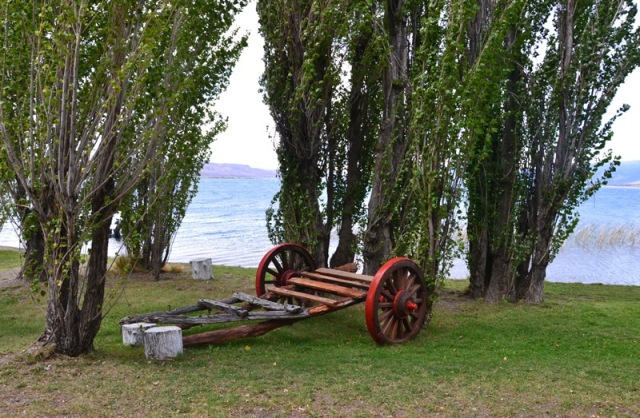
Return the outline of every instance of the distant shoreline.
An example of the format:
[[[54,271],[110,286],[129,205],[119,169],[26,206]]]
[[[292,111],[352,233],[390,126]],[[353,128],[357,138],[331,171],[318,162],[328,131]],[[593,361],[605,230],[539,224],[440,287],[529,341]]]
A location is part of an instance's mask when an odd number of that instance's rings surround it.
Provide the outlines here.
[[[214,178],[237,179],[272,179],[277,178],[277,174],[276,170],[271,170],[255,168],[242,164],[216,163],[206,163],[200,172],[200,178]]]

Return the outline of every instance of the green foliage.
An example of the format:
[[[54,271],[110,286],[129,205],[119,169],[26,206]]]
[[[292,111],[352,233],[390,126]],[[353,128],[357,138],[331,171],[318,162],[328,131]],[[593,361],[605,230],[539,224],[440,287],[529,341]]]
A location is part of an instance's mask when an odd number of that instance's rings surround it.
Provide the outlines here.
[[[149,76],[145,83],[145,101],[138,102],[137,119],[127,134],[133,140],[145,134],[149,121],[156,119],[154,133],[158,142],[158,158],[153,168],[145,172],[144,178],[129,194],[121,209],[122,228],[127,254],[141,259],[142,265],[158,274],[168,258],[171,244],[185,214],[187,207],[196,193],[200,170],[210,157],[210,145],[226,126],[220,115],[210,109],[210,102],[216,99],[226,86],[233,66],[246,42],[246,35],[236,41],[234,32],[229,32],[234,17],[247,1],[213,3],[205,1],[196,1],[183,4],[174,9],[166,9],[159,15],[173,20],[173,29],[163,33],[148,70]],[[133,158],[143,160],[148,157],[141,153]]]
[[[487,35],[469,45],[478,45],[466,87],[464,132],[467,138],[468,235],[470,243],[469,264],[472,274],[472,288],[480,289],[487,283],[503,297],[512,292],[512,297],[540,301],[545,268],[577,224],[576,207],[600,187],[618,163],[617,159],[605,150],[613,122],[623,109],[610,121],[603,123],[604,114],[621,82],[639,63],[639,36],[635,24],[636,7],[632,1],[578,2],[567,0],[559,4],[545,1],[499,3],[485,18],[478,32]],[[599,167],[608,167],[601,179],[591,180]],[[496,288],[492,284],[498,276],[506,277]],[[488,264],[487,260],[498,260],[504,267]]]
[[[0,62],[0,137],[4,146],[0,158],[2,193],[10,191],[12,202],[33,218],[33,225],[45,240],[43,267],[48,278],[50,303],[47,315],[47,327],[61,352],[72,355],[90,351],[102,317],[109,225],[124,198],[151,174],[167,175],[167,182],[180,181],[182,196],[189,196],[193,174],[206,156],[207,136],[200,132],[200,125],[216,118],[209,113],[206,100],[217,96],[225,85],[242,41],[237,43],[224,32],[245,1],[157,0],[141,3],[129,0],[83,2],[42,0],[34,2],[0,2],[3,26],[3,50]],[[184,177],[159,169],[159,164],[171,157],[190,168]],[[80,271],[81,248],[91,242],[86,272]],[[214,133],[221,126],[214,122]]]
[[[457,244],[453,239],[461,189],[460,179],[462,167],[460,150],[464,145],[460,134],[461,124],[461,76],[464,66],[463,47],[460,43],[462,23],[467,19],[462,4],[433,1],[423,15],[420,30],[420,47],[416,52],[411,70],[411,100],[409,134],[412,138],[408,156],[414,161],[409,176],[405,214],[396,250],[399,254],[409,254],[425,268],[428,280],[433,288],[437,287],[447,275],[450,264],[457,250]],[[445,16],[441,20],[435,16]]]
[[[376,62],[376,55],[371,53],[375,45],[370,42],[373,6],[365,2],[328,1],[292,1],[275,2],[258,1],[257,8],[260,19],[260,30],[265,40],[264,55],[265,71],[261,78],[265,102],[274,120],[278,139],[277,152],[282,186],[267,214],[269,236],[274,242],[289,241],[299,242],[309,248],[321,265],[327,264],[329,234],[334,225],[346,218],[353,224],[362,218],[372,158],[371,148],[375,137],[378,74],[367,65]],[[345,77],[348,67],[352,69],[350,83]],[[362,99],[362,106],[354,105]]]

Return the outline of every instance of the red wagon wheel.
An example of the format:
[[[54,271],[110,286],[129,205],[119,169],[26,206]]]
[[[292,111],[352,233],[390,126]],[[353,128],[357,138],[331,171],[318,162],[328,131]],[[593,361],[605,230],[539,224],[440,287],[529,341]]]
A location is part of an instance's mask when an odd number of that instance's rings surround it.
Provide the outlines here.
[[[266,285],[272,284],[278,287],[286,285],[287,279],[293,275],[301,271],[313,271],[316,267],[315,262],[305,248],[296,244],[287,243],[279,245],[268,251],[262,259],[257,270],[256,277],[256,293],[259,297],[266,293]]]
[[[415,337],[424,323],[427,311],[427,288],[422,271],[412,260],[405,258],[395,258],[386,262],[376,273],[367,294],[365,306],[365,315],[368,329],[373,339],[379,344],[400,343]]]

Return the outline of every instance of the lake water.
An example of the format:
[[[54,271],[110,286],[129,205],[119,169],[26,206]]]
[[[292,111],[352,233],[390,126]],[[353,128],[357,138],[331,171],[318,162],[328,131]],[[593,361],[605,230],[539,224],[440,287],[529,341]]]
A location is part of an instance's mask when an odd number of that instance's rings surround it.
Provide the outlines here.
[[[261,258],[272,246],[267,236],[265,211],[279,187],[279,179],[216,179],[206,178],[201,180],[198,193],[191,203],[173,244],[169,260],[175,262],[185,262],[197,258],[211,258],[214,264],[250,267],[257,266]],[[548,281],[640,285],[640,241],[634,246],[628,245],[600,248],[596,245],[588,242],[578,245],[571,238],[549,267],[547,273]],[[581,218],[579,229],[592,224],[603,230],[621,227],[625,229],[640,232],[640,188],[624,187],[605,187],[580,208]],[[0,245],[18,246],[18,240],[10,225],[6,225],[0,233]],[[452,278],[463,278],[468,274],[464,262],[458,261],[451,273]],[[118,251],[118,243],[112,239],[110,246],[112,255]]]

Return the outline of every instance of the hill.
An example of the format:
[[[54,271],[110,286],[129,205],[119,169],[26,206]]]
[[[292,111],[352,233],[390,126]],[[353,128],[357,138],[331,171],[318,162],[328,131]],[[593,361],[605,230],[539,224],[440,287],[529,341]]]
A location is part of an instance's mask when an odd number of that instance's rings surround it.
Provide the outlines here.
[[[269,170],[254,168],[247,165],[237,164],[215,163],[206,163],[200,173],[201,177],[206,178],[276,178],[276,170]]]
[[[640,186],[640,159],[635,161],[622,161],[620,165],[613,174],[611,179],[609,180],[608,185],[615,186]]]

